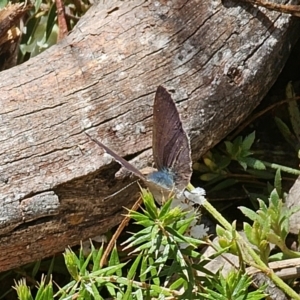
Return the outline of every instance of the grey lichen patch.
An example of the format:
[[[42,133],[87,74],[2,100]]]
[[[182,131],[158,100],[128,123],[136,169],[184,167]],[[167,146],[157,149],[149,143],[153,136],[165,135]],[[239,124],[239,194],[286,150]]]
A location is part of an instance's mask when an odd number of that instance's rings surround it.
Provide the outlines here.
[[[0,210],[0,234],[2,234],[5,232],[10,231],[11,228],[13,228],[21,222],[22,218],[19,209],[14,202],[8,201],[3,201]]]
[[[22,200],[20,204],[21,211],[22,213],[23,221],[26,222],[41,218],[42,217],[48,216],[55,215],[59,213],[59,207],[60,205],[58,196],[52,191],[48,191],[50,192],[46,192],[33,196],[33,197]]]

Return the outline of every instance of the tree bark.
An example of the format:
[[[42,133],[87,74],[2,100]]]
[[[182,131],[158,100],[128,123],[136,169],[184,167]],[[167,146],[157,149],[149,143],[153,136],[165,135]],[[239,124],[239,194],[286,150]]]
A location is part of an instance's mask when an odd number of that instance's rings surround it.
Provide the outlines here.
[[[158,85],[163,85],[172,92],[184,125],[191,139],[192,154],[194,161],[224,137],[242,121],[259,103],[279,74],[293,45],[299,35],[299,22],[292,17],[238,2],[193,0],[155,1],[132,0],[128,1],[110,1],[107,7],[101,2],[91,8],[68,37],[55,46],[24,64],[1,73],[0,176],[0,253],[0,272],[53,254],[84,239],[104,233],[119,222],[124,212],[123,206],[130,207],[137,195],[137,185],[132,185],[111,199],[103,199],[125,186],[132,178],[115,174],[119,167],[83,133],[87,131],[122,156],[133,158],[132,162],[139,168],[151,162],[151,150],[152,106],[155,91]]]

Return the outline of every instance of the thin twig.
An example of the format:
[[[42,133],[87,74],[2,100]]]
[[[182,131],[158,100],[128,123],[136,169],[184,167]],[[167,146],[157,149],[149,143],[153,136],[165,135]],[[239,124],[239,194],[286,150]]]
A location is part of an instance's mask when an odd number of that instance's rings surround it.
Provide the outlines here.
[[[58,22],[59,32],[58,37],[58,41],[62,40],[68,33],[67,23],[66,20],[65,11],[65,7],[63,3],[63,0],[55,0],[57,10]]]
[[[270,10],[278,11],[279,12],[294,15],[292,16],[300,17],[300,5],[296,5],[280,4],[272,2],[261,0],[241,0],[241,1],[257,5],[258,6],[264,7]]]
[[[121,233],[128,224],[130,220],[130,216],[126,216],[122,221],[118,227],[116,231],[109,242],[104,252],[100,262],[100,267],[102,268],[103,266],[107,264],[107,260],[109,255],[113,248],[117,240]],[[132,211],[136,211],[139,207],[142,201],[142,198],[140,197],[131,208]]]
[[[294,98],[286,99],[273,104],[261,111],[260,111],[252,116],[247,120],[241,124],[237,130],[227,138],[230,141],[235,137],[245,128],[255,120],[265,114],[269,111],[273,109],[278,106],[285,104],[291,101],[299,101],[300,99],[300,97],[296,97]]]

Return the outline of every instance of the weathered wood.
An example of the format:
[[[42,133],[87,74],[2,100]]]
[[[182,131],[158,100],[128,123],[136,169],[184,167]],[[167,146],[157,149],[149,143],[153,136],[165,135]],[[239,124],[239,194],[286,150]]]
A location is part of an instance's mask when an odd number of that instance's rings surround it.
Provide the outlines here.
[[[133,0],[122,2],[111,2],[106,8],[102,2],[91,8],[68,37],[58,44],[24,64],[1,73],[0,174],[0,252],[0,271],[8,269],[52,254],[89,237],[104,233],[121,219],[122,206],[130,206],[133,202],[137,187],[133,185],[113,198],[104,200],[105,196],[113,193],[132,180],[127,177],[114,177],[119,166],[85,136],[85,130],[123,156],[135,156],[134,162],[138,169],[151,162],[151,140],[152,104],[156,87],[161,84],[172,91],[185,127],[190,137],[194,160],[198,158],[233,129],[254,109],[276,79],[299,32],[299,22],[289,16],[244,4],[229,2],[195,0],[185,1],[151,1]]]

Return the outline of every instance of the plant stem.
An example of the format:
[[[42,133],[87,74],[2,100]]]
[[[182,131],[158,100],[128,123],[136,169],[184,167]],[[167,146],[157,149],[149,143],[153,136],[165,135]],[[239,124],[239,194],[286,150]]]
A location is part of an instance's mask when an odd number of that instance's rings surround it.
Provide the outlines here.
[[[296,175],[300,175],[300,170],[299,170],[292,168],[288,167],[273,163],[269,163],[269,162],[262,161],[265,165],[266,166],[273,169],[280,169],[280,170],[285,172],[288,173]]]

